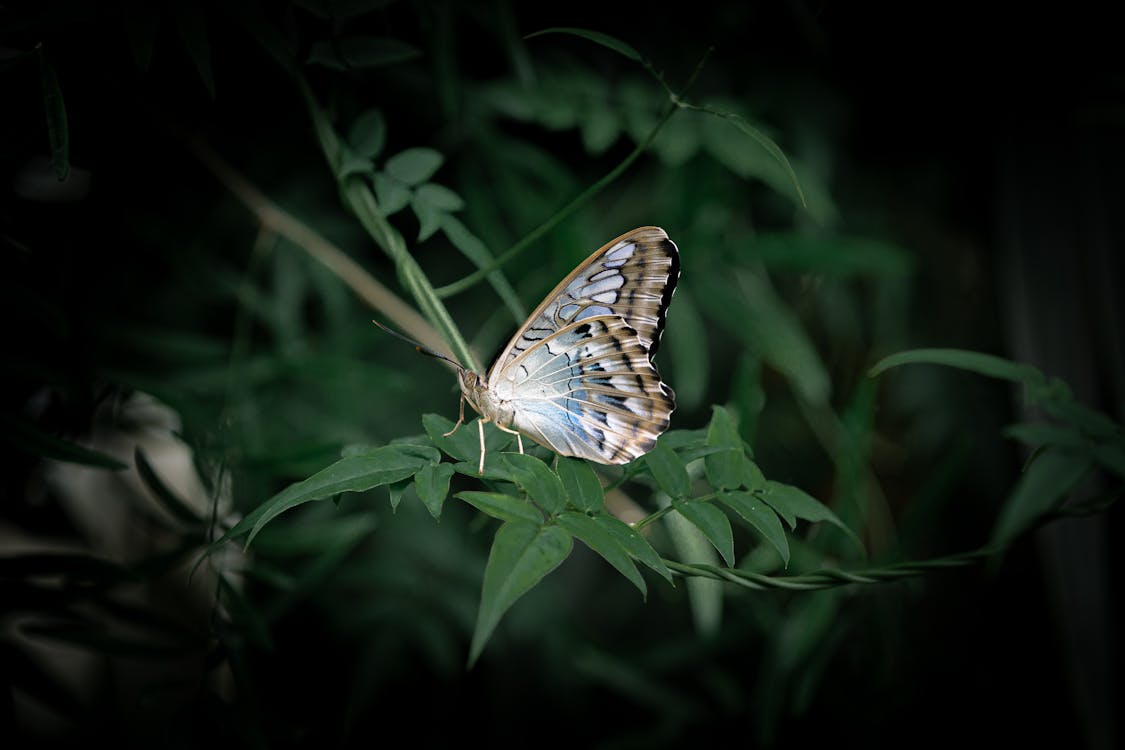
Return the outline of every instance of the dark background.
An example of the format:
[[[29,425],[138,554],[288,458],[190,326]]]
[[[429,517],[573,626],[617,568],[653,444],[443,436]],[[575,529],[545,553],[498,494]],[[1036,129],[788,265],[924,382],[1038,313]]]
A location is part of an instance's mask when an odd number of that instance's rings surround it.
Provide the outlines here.
[[[217,612],[176,577],[152,577],[139,562],[161,546],[148,538],[144,552],[109,549],[65,508],[17,430],[7,428],[3,490],[5,723],[19,740],[76,743],[96,736],[138,744],[366,745],[398,735],[427,745],[482,740],[667,747],[721,740],[759,747],[827,740],[868,746],[1031,741],[1112,748],[1121,696],[1119,509],[1037,530],[994,561],[895,584],[803,594],[732,592],[718,634],[697,636],[684,594],[652,579],[647,603],[584,549],[514,609],[473,671],[463,667],[490,532],[452,500],[438,525],[408,500],[392,517],[381,490],[339,507],[379,515],[378,532],[334,562],[277,541],[245,579],[250,612]],[[735,101],[823,183],[838,212],[820,227],[772,185],[690,161],[679,165],[646,155],[624,178],[506,270],[527,307],[598,243],[641,223],[665,226],[685,254],[685,292],[698,301],[724,272],[737,241],[775,230],[875,239],[902,249],[913,267],[888,308],[876,305],[878,284],[861,278],[845,290],[865,327],[856,340],[838,340],[817,314],[819,269],[769,269],[781,295],[808,326],[836,384],[833,406],[845,417],[856,409],[848,394],[876,358],[902,347],[957,346],[1028,362],[1068,382],[1080,400],[1120,420],[1125,402],[1120,293],[1125,232],[1125,76],[1119,27],[1108,16],[1073,5],[984,13],[974,7],[866,8],[802,2],[560,7],[400,1],[348,20],[327,20],[300,3],[269,5],[260,15],[305,54],[316,40],[360,32],[401,38],[423,51],[419,59],[367,72],[303,66],[316,98],[344,123],[369,106],[381,106],[388,123],[387,154],[423,144],[447,155],[437,179],[466,199],[465,223],[499,253],[614,166],[635,144],[624,137],[603,153],[589,153],[573,129],[494,113],[485,86],[516,77],[507,45],[518,44],[539,71],[578,60],[610,81],[652,80],[628,60],[576,36],[521,37],[554,25],[598,30],[634,45],[677,88],[711,45],[715,48],[688,99]],[[342,445],[418,433],[422,412],[451,414],[456,400],[442,370],[368,331],[369,310],[305,260],[253,261],[256,224],[185,144],[197,138],[394,288],[394,269],[342,207],[296,85],[245,29],[249,5],[167,3],[153,16],[127,4],[8,4],[0,16],[5,350],[3,409],[77,441],[97,432],[107,405],[138,389],[154,393],[175,409],[202,474],[228,468],[235,510],[245,512],[331,461]],[[875,563],[956,553],[982,545],[1027,455],[998,431],[1025,415],[1017,391],[964,373],[937,372],[891,382],[872,409],[872,464],[901,535],[893,545],[868,528]],[[759,385],[768,404],[751,439],[766,473],[828,499],[840,483],[801,421],[781,377],[767,368]],[[743,346],[708,316],[706,397],[678,412],[676,427],[701,427],[712,403],[741,403]],[[119,561],[143,595],[99,598],[83,587],[39,588],[53,574],[82,583],[84,567],[28,572],[20,556],[51,550]],[[72,177],[53,183],[39,55],[50,61],[65,99]],[[495,347],[513,326],[491,315],[492,291],[484,284],[450,302],[461,328]],[[264,374],[226,376],[247,278],[266,300],[242,345],[267,357]],[[497,133],[547,154],[556,167],[541,194],[503,188],[521,157],[486,139]],[[471,270],[447,242],[412,247],[418,224],[404,212],[394,222],[437,285]],[[191,18],[203,18],[213,92],[192,53]],[[147,648],[169,619],[182,623],[189,649]],[[255,391],[256,444],[231,398]],[[283,605],[273,598],[272,577],[305,581]],[[151,41],[151,58],[138,63],[137,39]],[[321,563],[324,578],[300,578]]]

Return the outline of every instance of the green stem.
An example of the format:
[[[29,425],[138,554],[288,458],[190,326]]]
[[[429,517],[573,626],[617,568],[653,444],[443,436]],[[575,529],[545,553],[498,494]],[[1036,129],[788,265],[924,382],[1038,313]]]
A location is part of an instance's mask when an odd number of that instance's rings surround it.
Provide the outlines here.
[[[713,49],[709,47],[696,66],[684,87],[678,95],[669,87],[659,72],[646,60],[642,60],[642,65],[656,79],[669,95],[670,105],[652,130],[619,165],[551,217],[486,266],[459,280],[436,289],[437,295],[443,299],[466,290],[483,280],[486,276],[520,253],[568,217],[615,180],[650,146],[666,123],[677,110],[686,106],[680,98],[696,81]]]
[[[654,522],[673,510],[673,508],[670,504],[647,516],[634,524],[633,528],[639,531],[648,525]]]
[[[770,138],[740,115],[716,110],[709,107],[690,104],[677,99],[677,106],[688,109],[709,114],[731,122],[740,131],[754,140],[781,165],[792,184],[802,207],[808,208],[807,200],[798,178],[788,158],[778,145]]]
[[[881,568],[848,571],[831,569],[825,569],[802,575],[788,576],[771,576],[750,571],[700,564],[687,564],[665,559],[664,563],[673,571],[682,576],[694,576],[729,582],[753,590],[780,589],[798,591],[825,589],[854,584],[871,584],[884,583],[920,576],[932,570],[970,566],[996,554],[1000,549],[993,547],[983,547],[973,551],[922,561],[897,563]]]
[[[444,299],[469,289],[526,249],[575,212],[624,173],[628,168],[652,143],[663,127],[679,107],[673,103],[665,112],[647,137],[639,143],[628,156],[612,170],[580,194],[569,203],[487,265],[459,280],[435,289],[437,296]]]
[[[228,165],[201,140],[184,137],[188,146],[220,182],[238,198],[257,220],[263,230],[284,238],[322,264],[353,291],[361,299],[409,335],[429,348],[445,353],[445,342],[436,328],[411,305],[378,281],[357,262],[310,227],[274,203],[254,185]]]
[[[643,528],[675,509],[669,504],[647,516],[634,524],[633,527],[638,530]],[[701,496],[685,500],[682,502],[709,502],[717,498],[717,493],[709,493]]]
[[[339,185],[342,199],[376,243],[390,258],[395,265],[401,282],[411,294],[423,314],[439,331],[455,355],[465,367],[480,373],[481,368],[428,278],[411,255],[401,234],[391,226],[381,211],[372,191],[359,175],[351,175],[340,180]],[[343,150],[338,136],[304,78],[298,75],[296,81],[308,107],[323,152],[334,174],[338,174]]]

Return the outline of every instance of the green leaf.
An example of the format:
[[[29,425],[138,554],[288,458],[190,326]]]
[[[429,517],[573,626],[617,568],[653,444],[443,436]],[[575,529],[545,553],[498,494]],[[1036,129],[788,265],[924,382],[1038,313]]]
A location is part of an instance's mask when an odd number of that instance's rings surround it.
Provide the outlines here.
[[[831,381],[816,349],[797,317],[775,293],[764,277],[744,272],[738,274],[743,314],[747,316],[742,325],[743,335],[764,360],[785,375],[808,402],[817,405],[826,403],[831,391]]]
[[[364,36],[353,36],[340,39],[334,42],[320,40],[312,46],[306,62],[338,70],[376,68],[408,61],[420,57],[422,53],[414,46],[399,40],[384,37]]]
[[[424,201],[418,201],[416,194],[411,201],[412,209],[419,222],[419,232],[417,238],[417,242],[424,242],[440,229],[443,219],[447,214],[443,211]]]
[[[607,34],[601,32],[571,27],[551,27],[526,35],[524,39],[529,39],[543,35],[555,33],[567,34],[581,37],[601,45],[618,53],[633,61],[638,62],[642,61],[640,54],[631,46]]]
[[[47,60],[42,48],[39,48],[40,75],[51,157],[57,179],[62,182],[69,176],[71,165],[69,159],[69,135],[67,113],[60,86],[54,70]]]
[[[703,145],[713,158],[740,177],[759,179],[780,194],[792,199],[806,210],[818,221],[822,222],[830,218],[831,213],[816,205],[810,208],[793,166],[778,146],[761,130],[739,115],[708,108],[698,108],[711,116],[700,123],[700,132]]]
[[[1049,397],[1041,399],[1044,410],[1053,417],[1059,419],[1077,427],[1084,433],[1098,439],[1121,439],[1122,434],[1120,426],[1105,414],[1074,401],[1067,397]]]
[[[742,470],[742,486],[751,491],[765,490],[766,485],[766,480],[757,464],[743,453]]]
[[[660,437],[660,441],[677,452],[681,452],[695,448],[705,443],[707,431],[705,427],[697,429],[676,429],[667,431]]]
[[[670,496],[676,498],[683,498],[691,493],[691,482],[685,466],[679,456],[670,448],[658,441],[655,445],[644,457],[645,462],[660,488]]]
[[[396,512],[406,492],[410,487],[412,483],[411,479],[407,478],[402,480],[392,482],[387,485],[389,498],[389,503],[393,512]]]
[[[507,464],[499,460],[494,461],[490,460],[485,463],[483,474],[479,470],[479,461],[458,461],[453,464],[455,472],[467,477],[478,480],[495,480],[515,484],[515,478]]]
[[[707,455],[704,459],[705,470],[709,483],[717,489],[734,489],[743,485],[744,475],[743,459],[744,453],[742,441],[731,413],[724,406],[712,405],[712,415],[707,434],[707,445],[721,451]]]
[[[479,436],[479,428],[475,421],[463,424],[448,438],[443,435],[453,429],[453,422],[437,414],[429,413],[423,416],[423,426],[432,443],[443,452],[456,460],[472,463],[474,470],[479,464],[480,453]],[[486,460],[491,456],[497,456],[511,441],[511,436],[490,425],[485,429]],[[496,463],[501,464],[499,460],[494,462],[489,459],[488,464]],[[505,464],[503,474],[507,476],[507,468]]]
[[[717,489],[735,489],[739,487],[750,489],[758,489],[765,486],[765,478],[755,462],[747,458],[745,447],[729,409],[722,406],[711,406],[711,423],[708,427],[706,442],[710,451],[703,454],[703,466],[711,486]]]
[[[223,7],[224,14],[228,14],[241,26],[241,30],[247,32],[262,51],[288,74],[294,75],[298,73],[296,61],[295,39],[282,30],[280,25],[275,23],[264,7],[255,7],[248,3],[230,3]],[[152,5],[142,0],[135,0],[136,5]],[[127,15],[132,15],[132,11],[127,11]]]
[[[480,606],[471,644],[468,662],[470,666],[475,663],[490,636],[503,615],[517,600],[563,562],[571,552],[573,541],[569,534],[557,525],[541,527],[530,523],[508,522],[498,529],[490,553],[484,576]]]
[[[862,543],[852,530],[848,527],[826,506],[797,487],[770,480],[765,482],[765,489],[757,494],[793,527],[796,517],[812,522],[826,521],[840,528],[856,545],[862,552],[863,548]]]
[[[1060,447],[1046,449],[1030,465],[1021,477],[1002,509],[992,536],[992,544],[1005,545],[1030,528],[1041,518],[1061,505],[1068,495],[1086,476],[1092,467],[1092,458],[1087,454]]]
[[[595,472],[586,461],[559,456],[556,471],[561,481],[568,499],[571,505],[581,511],[589,513],[601,513],[604,509],[604,489]]]
[[[411,203],[412,190],[401,181],[383,172],[376,172],[373,178],[373,184],[378,206],[383,215],[388,217],[401,210]]]
[[[0,436],[22,452],[55,460],[114,470],[127,469],[128,465],[110,456],[47,433],[32,421],[11,415],[0,413]]]
[[[647,598],[647,585],[627,552],[617,540],[616,536],[593,518],[582,513],[567,510],[557,517],[558,524],[569,533],[583,542],[592,550],[601,556],[639,589],[643,597]]]
[[[1018,363],[989,354],[955,349],[939,349],[933,348],[904,351],[884,358],[868,370],[869,376],[875,377],[892,368],[908,364],[935,364],[949,366],[974,372],[989,377],[1003,379],[1035,386],[1046,384],[1046,378],[1039,370],[1030,365]]]
[[[566,493],[558,476],[541,460],[531,455],[515,453],[506,453],[502,455],[518,485],[541,507],[550,514],[557,514],[566,506]]]
[[[362,157],[373,159],[382,151],[386,142],[386,125],[384,116],[381,110],[377,108],[372,108],[361,114],[353,123],[349,131],[348,142],[353,152]]]
[[[453,465],[446,463],[425,465],[414,477],[416,491],[419,498],[435,519],[440,519],[443,504],[449,492],[450,483],[454,470]]]
[[[371,514],[346,517],[330,525],[327,534],[320,534],[324,539],[321,545],[310,550],[314,557],[298,566],[298,573],[278,597],[270,601],[266,616],[268,620],[275,620],[298,603],[318,592],[323,591],[326,583],[341,566],[358,545],[374,531],[376,520]]]
[[[723,558],[728,566],[734,566],[733,532],[728,518],[720,509],[706,502],[684,502],[673,500],[672,505],[675,510],[694,525],[715,548]]]
[[[347,70],[347,65],[343,59],[340,50],[330,41],[322,40],[314,43],[310,49],[308,57],[306,59],[306,63],[312,65],[318,65],[339,71],[343,71]]]
[[[746,439],[754,441],[766,400],[762,377],[762,361],[756,352],[745,350],[737,357],[731,377],[730,391],[732,402],[732,407],[739,416],[739,433]]]
[[[787,157],[777,144],[763,132],[750,124],[747,120],[736,114],[724,114],[723,117],[734,124],[737,129],[754,140],[782,167],[791,181],[802,207],[808,204],[798,178]]]
[[[336,514],[296,524],[276,524],[265,527],[255,539],[255,547],[259,552],[272,558],[293,558],[319,554],[342,543],[351,544],[369,534],[377,527],[378,519],[372,512],[352,515]]]
[[[588,153],[595,156],[604,153],[617,139],[620,133],[620,124],[616,113],[608,107],[599,104],[590,108],[579,122],[584,147]],[[677,394],[681,390],[677,386]]]
[[[450,214],[443,214],[441,228],[446,236],[457,249],[479,269],[490,265],[495,258],[483,242],[466,227],[457,217]],[[514,290],[502,271],[498,269],[488,274],[486,278],[511,313],[517,324],[522,323],[527,317],[527,313]]]
[[[412,200],[412,207],[421,224],[421,230],[419,236],[419,242],[428,239],[437,230],[445,227],[447,217],[449,212],[461,210],[464,206],[464,202],[458,194],[443,186],[433,183],[424,183],[416,188]]]
[[[700,127],[696,118],[682,115],[668,120],[652,144],[652,148],[663,163],[670,167],[678,167],[689,161],[699,151],[700,141]]]
[[[347,147],[342,147],[337,172],[338,179],[343,180],[353,175],[360,175],[365,176],[374,174],[374,167],[370,158],[356,153]]]
[[[428,463],[436,463],[440,456],[435,449],[422,446],[392,445],[379,448],[367,454],[348,456],[304,480],[293,484],[259,506],[222,537],[228,539],[249,532],[247,547],[264,525],[282,513],[307,502],[327,499],[344,492],[360,492],[408,478]]]
[[[812,405],[826,404],[831,391],[831,381],[816,349],[798,319],[772,289],[766,279],[741,269],[734,274],[737,285],[731,283],[730,275],[723,277],[711,275],[707,294],[696,297],[712,318],[723,325],[730,335],[744,342],[749,348],[786,377],[801,397]]]
[[[1085,441],[1082,435],[1072,428],[1043,422],[1036,422],[1032,423],[1019,423],[1010,425],[1002,431],[1005,436],[1034,447],[1049,445],[1065,445],[1076,447],[1084,445]]]
[[[455,494],[455,497],[468,503],[485,514],[503,521],[524,522],[539,524],[543,521],[542,514],[523,498],[496,492],[463,491]]]
[[[687,446],[679,452],[682,460],[685,465],[689,465],[692,461],[715,454],[724,452],[724,449],[706,445],[702,440],[699,444],[694,444]]]
[[[671,572],[656,551],[642,534],[634,528],[614,516],[603,513],[599,513],[593,516],[594,521],[607,530],[629,554],[634,559],[645,565],[663,577],[669,584],[674,585],[674,580]]]
[[[426,202],[440,210],[448,212],[458,211],[465,207],[464,200],[453,190],[436,183],[425,183],[418,186],[415,190],[415,201],[421,201]]]
[[[759,498],[747,492],[740,491],[728,492],[718,492],[718,499],[734,511],[757,531],[771,544],[776,548],[786,566],[788,565],[790,555],[788,541],[783,528],[774,510]]]
[[[404,62],[421,57],[422,53],[419,49],[408,43],[396,39],[384,37],[356,36],[341,40],[340,47],[345,61],[353,68],[375,68]]]
[[[416,147],[407,149],[389,158],[385,165],[386,173],[409,186],[420,185],[430,179],[444,162],[444,156],[434,149],[422,147]]]
[[[901,247],[874,239],[845,237],[834,234],[799,232],[776,232],[757,234],[748,250],[770,268],[795,272],[810,273],[848,277],[866,274],[888,277],[901,277],[910,274],[914,265],[912,256]]]

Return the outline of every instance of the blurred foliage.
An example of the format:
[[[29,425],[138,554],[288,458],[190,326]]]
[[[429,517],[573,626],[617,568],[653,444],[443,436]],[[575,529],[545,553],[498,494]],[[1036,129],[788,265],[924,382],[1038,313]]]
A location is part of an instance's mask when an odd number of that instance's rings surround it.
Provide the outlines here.
[[[2,11],[0,79],[5,91],[3,245],[7,340],[0,428],[8,459],[0,537],[6,720],[16,737],[75,743],[96,734],[131,744],[368,745],[421,711],[441,718],[409,724],[412,741],[445,746],[464,737],[525,742],[549,720],[553,736],[585,744],[656,747],[725,739],[766,747],[828,737],[885,744],[958,737],[973,718],[990,721],[983,736],[1008,740],[1073,734],[1076,708],[1067,705],[1047,729],[1010,725],[1027,712],[1056,707],[1059,665],[1026,644],[1049,637],[1050,624],[1026,534],[1065,515],[1097,515],[1113,507],[1125,478],[1125,436],[1119,423],[1077,400],[1063,381],[1009,359],[972,261],[945,256],[902,216],[897,189],[845,151],[844,102],[801,76],[771,78],[770,54],[737,42],[753,20],[766,36],[786,19],[734,3],[716,5],[705,28],[664,15],[598,23],[600,13],[428,0],[301,0],[273,3],[54,3]],[[451,373],[370,325],[374,316],[479,367],[551,287],[604,240],[648,223],[664,227],[681,250],[683,270],[657,364],[678,395],[673,427],[650,454],[625,467],[592,466],[530,445],[523,457],[490,425],[483,478],[475,424],[446,437],[458,396]],[[1043,418],[1020,422],[1021,403]]]

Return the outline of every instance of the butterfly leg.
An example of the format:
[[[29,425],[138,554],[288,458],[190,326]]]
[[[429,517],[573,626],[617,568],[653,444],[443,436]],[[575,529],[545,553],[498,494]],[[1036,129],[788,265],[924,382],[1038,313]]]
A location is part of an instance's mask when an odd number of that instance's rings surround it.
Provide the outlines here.
[[[483,475],[484,464],[486,449],[483,425],[490,419],[482,417],[478,421],[478,426],[480,442],[480,457],[478,469],[478,475]]]
[[[451,437],[464,422],[464,407],[465,399],[463,394],[460,399],[459,408],[459,419],[452,429],[448,432],[443,434],[443,437]]]
[[[507,433],[516,435],[520,455],[524,453],[521,433],[508,427],[502,425],[498,422],[495,422],[496,427],[502,431]]]

